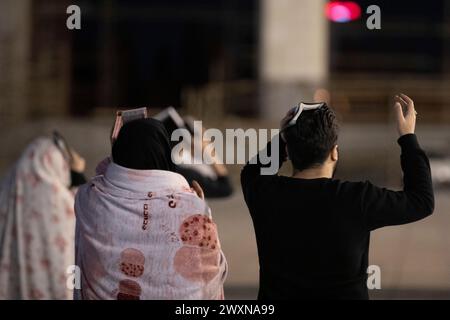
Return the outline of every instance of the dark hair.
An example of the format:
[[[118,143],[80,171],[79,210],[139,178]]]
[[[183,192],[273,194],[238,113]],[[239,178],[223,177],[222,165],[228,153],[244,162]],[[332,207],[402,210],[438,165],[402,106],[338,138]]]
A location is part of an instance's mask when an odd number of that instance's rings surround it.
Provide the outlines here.
[[[294,168],[300,171],[314,166],[323,164],[330,152],[337,143],[338,133],[338,126],[336,116],[333,110],[326,105],[316,110],[310,110],[302,112],[295,125],[286,129],[285,134],[289,156],[293,164]]]
[[[175,171],[175,166],[171,159],[171,147],[168,134],[164,126],[160,121],[153,119],[139,119],[127,123],[121,128],[118,136],[112,147],[112,155],[114,163],[130,169],[143,170],[158,170]]]

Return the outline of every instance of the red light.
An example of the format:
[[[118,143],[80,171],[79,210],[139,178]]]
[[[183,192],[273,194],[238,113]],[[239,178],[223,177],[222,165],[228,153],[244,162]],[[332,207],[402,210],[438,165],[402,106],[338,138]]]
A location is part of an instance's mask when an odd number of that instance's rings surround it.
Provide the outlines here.
[[[327,2],[325,9],[325,13],[328,19],[334,22],[338,22],[340,23],[352,21],[360,18],[361,14],[361,10],[360,6],[356,3],[351,1],[333,1],[328,3]]]

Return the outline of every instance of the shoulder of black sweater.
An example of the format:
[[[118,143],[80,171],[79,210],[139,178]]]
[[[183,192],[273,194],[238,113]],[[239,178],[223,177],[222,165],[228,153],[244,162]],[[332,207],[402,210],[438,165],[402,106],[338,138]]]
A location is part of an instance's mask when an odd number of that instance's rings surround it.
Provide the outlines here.
[[[283,166],[282,165],[287,159],[286,142],[279,136],[281,135],[276,135],[272,140],[268,142],[265,148],[257,153],[253,158],[246,163],[243,169],[255,168],[264,167],[270,167],[272,159],[270,159],[271,161],[266,164],[261,164],[261,153],[268,157],[272,158],[273,156],[272,151],[275,151],[278,157],[279,167]],[[278,146],[277,150],[272,150],[273,146]],[[273,143],[276,138],[276,144]]]
[[[286,144],[281,138],[279,134],[272,139],[273,140],[268,142],[265,149],[259,152],[249,161],[246,164],[242,169],[240,177],[241,185],[245,201],[249,204],[250,198],[257,196],[257,189],[265,188],[266,185],[271,183],[273,179],[278,177],[278,171],[286,160],[287,156],[286,148]],[[271,169],[274,164],[276,168],[271,174],[265,175],[263,172],[265,167]],[[264,158],[268,158],[271,160],[266,164],[262,164],[261,159],[262,154]],[[278,166],[275,165],[273,157],[275,152],[277,153],[278,161]],[[276,150],[277,145],[278,149]]]
[[[401,148],[401,165],[403,173],[403,190],[399,191],[393,191],[383,188],[377,187],[369,183],[365,185],[361,204],[362,210],[367,218],[367,226],[371,230],[386,226],[404,224],[416,221],[425,218],[434,212],[434,193],[432,183],[431,172],[429,162],[425,152],[421,149],[416,134],[407,134],[402,136],[397,140]]]

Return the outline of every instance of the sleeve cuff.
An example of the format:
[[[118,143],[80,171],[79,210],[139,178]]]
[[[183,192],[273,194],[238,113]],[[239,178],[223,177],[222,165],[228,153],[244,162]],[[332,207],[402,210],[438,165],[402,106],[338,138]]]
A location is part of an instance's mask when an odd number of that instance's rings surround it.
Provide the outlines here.
[[[280,157],[280,163],[281,163],[287,160],[288,155],[287,154],[286,147],[286,143],[279,135],[279,145],[280,151],[279,149]]]
[[[418,142],[417,137],[415,134],[405,134],[399,138],[397,142],[401,147],[403,149],[420,149],[420,146]]]
[[[87,181],[83,173],[76,172],[72,170],[71,171],[71,183],[70,187],[77,187],[81,185],[86,183]]]

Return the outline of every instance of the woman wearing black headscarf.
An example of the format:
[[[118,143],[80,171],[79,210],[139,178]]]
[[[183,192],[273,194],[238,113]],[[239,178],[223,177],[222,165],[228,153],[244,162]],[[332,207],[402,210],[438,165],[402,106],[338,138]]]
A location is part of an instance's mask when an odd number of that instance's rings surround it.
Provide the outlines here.
[[[128,123],[123,126],[117,139],[114,143],[112,149],[112,155],[114,163],[130,169],[143,170],[163,170],[176,172],[175,167],[171,159],[171,150],[169,138],[166,130],[164,126],[160,121],[153,119],[140,119]]]
[[[81,267],[81,290],[77,291],[75,297],[83,299],[223,299],[223,284],[227,270],[226,260],[221,250],[216,227],[211,218],[210,209],[202,198],[190,188],[185,178],[176,172],[176,168],[171,159],[171,149],[167,132],[161,122],[153,119],[142,119],[127,123],[121,129],[112,149],[113,162],[107,166],[105,173],[94,178],[78,192],[75,205],[77,220],[76,252],[77,265]]]

